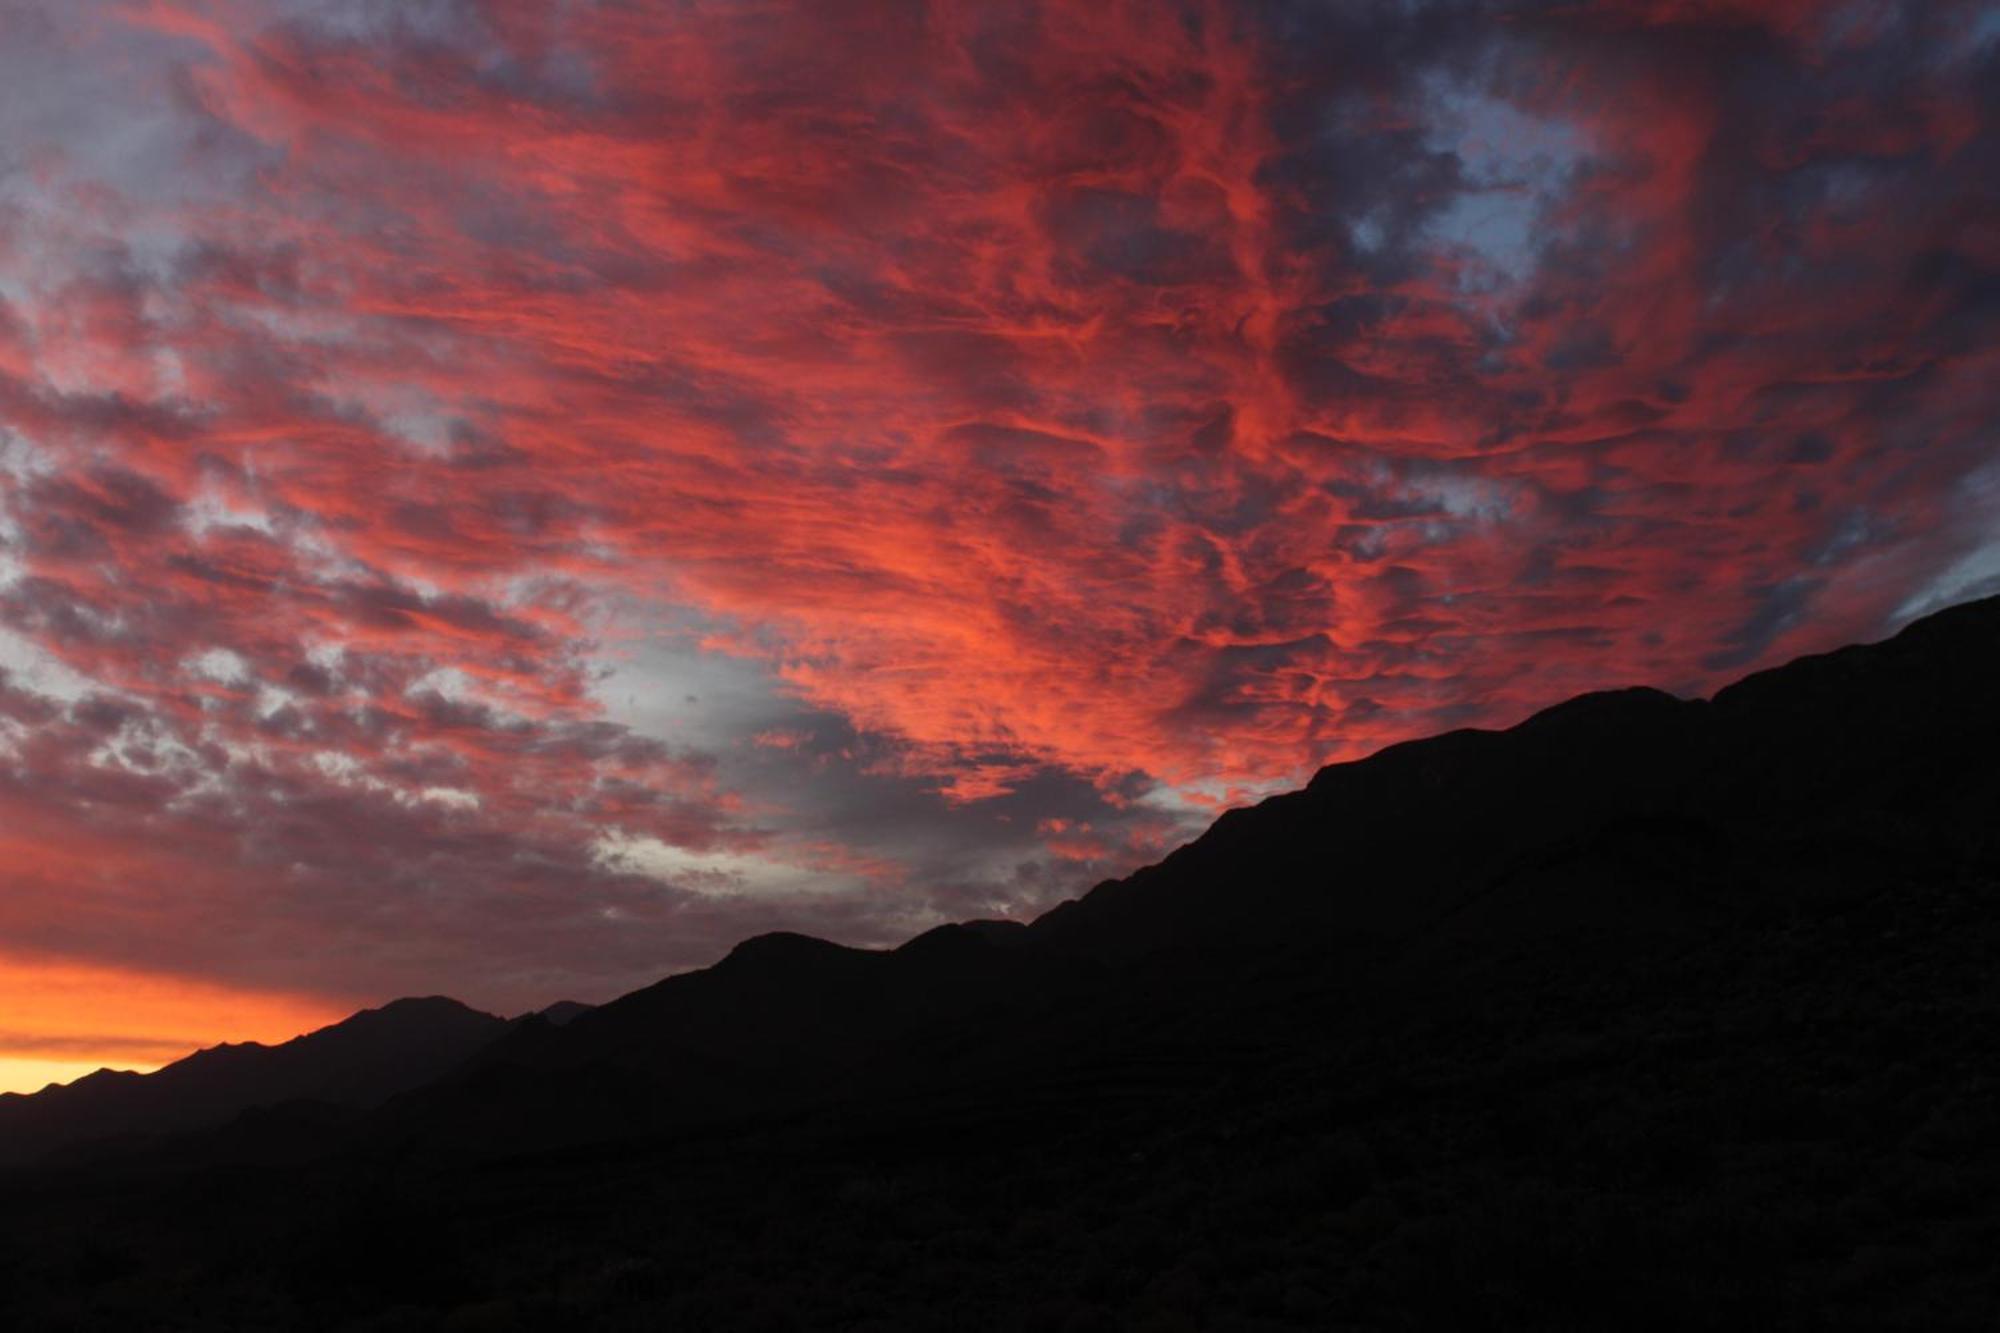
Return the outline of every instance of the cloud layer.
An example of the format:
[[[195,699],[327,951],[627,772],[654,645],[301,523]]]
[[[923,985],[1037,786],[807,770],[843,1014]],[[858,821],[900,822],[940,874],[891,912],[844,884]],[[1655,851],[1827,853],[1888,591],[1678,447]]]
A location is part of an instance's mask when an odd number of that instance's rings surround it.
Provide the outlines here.
[[[1151,855],[1209,808],[1415,733],[1513,719],[1580,689],[1635,681],[1694,691],[1774,658],[1880,632],[1930,603],[2000,587],[1998,30],[1977,3],[1213,4],[712,4],[161,0],[92,6],[0,0],[0,712],[0,943],[24,952],[351,999],[443,988],[501,1007],[628,986],[779,923],[877,943],[944,915],[1028,910]]]

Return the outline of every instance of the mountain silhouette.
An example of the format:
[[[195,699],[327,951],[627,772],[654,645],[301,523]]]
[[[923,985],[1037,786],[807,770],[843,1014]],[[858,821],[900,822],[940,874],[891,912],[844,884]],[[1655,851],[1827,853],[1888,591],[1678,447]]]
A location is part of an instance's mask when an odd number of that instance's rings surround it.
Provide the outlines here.
[[[259,1043],[227,1044],[199,1051],[148,1075],[105,1070],[34,1095],[0,1095],[0,1164],[18,1166],[66,1149],[121,1140],[143,1141],[220,1125],[249,1110],[300,1101],[350,1108],[369,1108],[437,1075],[495,1040],[506,1027],[505,1021],[442,997],[402,999],[273,1047]]]
[[[516,1149],[628,1136],[756,1111],[821,1107],[884,1089],[959,1077],[972,1086],[1060,1057],[1064,1073],[1190,1040],[1242,1049],[1321,1011],[1419,1004],[1442,977],[1463,990],[1509,986],[1556,964],[1572,973],[1635,966],[1755,917],[1810,909],[1810,895],[1865,872],[1893,877],[1994,852],[1988,812],[2000,809],[2000,704],[1986,679],[2000,663],[2000,598],[1941,612],[1879,645],[1850,648],[1751,677],[1704,702],[1639,688],[1575,697],[1504,731],[1465,730],[1399,745],[1319,772],[1306,788],[1225,814],[1198,840],[1033,922],[943,926],[893,951],[863,951],[786,933],[750,939],[712,968],[667,979],[556,1028],[529,1027],[510,1034],[446,1083],[398,1102],[378,1128],[444,1146]]]
[[[15,1233],[27,1274],[0,1312],[27,1327],[91,1311],[101,1327],[129,1326],[169,1293],[199,1290],[203,1318],[269,1327],[1792,1327],[1982,1327],[1999,1304],[2000,1144],[1990,1132],[2000,924],[2000,600],[1989,598],[1921,619],[1887,641],[1799,660],[1693,701],[1642,688],[1582,695],[1502,731],[1453,731],[1321,770],[1305,788],[1226,814],[1190,845],[1029,922],[946,925],[885,951],[778,933],[592,1010],[564,1004],[508,1024],[440,1001],[405,1002],[278,1048],[225,1048],[146,1077],[106,1076],[0,1105],[8,1152],[146,1134],[111,1167],[23,1176],[27,1198],[64,1200],[55,1230]],[[395,1029],[397,1058],[364,1062],[375,1029]],[[209,1202],[199,1237],[184,1238],[189,1191]]]
[[[575,1018],[592,1010],[595,1006],[574,1001],[560,1001],[536,1011],[536,1015],[555,1026],[563,1026]]]

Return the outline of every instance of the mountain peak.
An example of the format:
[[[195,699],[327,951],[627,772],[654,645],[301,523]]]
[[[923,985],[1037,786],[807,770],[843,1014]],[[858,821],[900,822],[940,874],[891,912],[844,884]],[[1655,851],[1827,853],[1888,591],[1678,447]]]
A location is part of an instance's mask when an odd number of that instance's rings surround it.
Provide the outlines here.
[[[1515,730],[1533,730],[1559,726],[1594,724],[1613,718],[1653,718],[1688,707],[1687,701],[1659,689],[1643,686],[1631,686],[1585,693],[1540,710],[1518,725]]]
[[[723,965],[785,966],[822,964],[864,955],[866,951],[853,949],[819,938],[791,931],[774,931],[751,937],[736,945],[723,960]]]
[[[367,1020],[425,1021],[443,1018],[454,1019],[469,1015],[489,1018],[494,1017],[448,996],[432,995],[428,996],[399,998],[374,1008],[361,1010],[336,1026]]]
[[[537,1011],[538,1016],[554,1026],[560,1027],[593,1010],[597,1006],[572,1000],[562,1000],[548,1005]]]
[[[932,928],[898,946],[893,952],[899,955],[954,952],[969,949],[986,949],[1003,948],[1026,941],[1030,928],[1023,923],[1003,920],[977,920],[963,923],[949,923]]]
[[[200,1050],[151,1074],[105,1071],[0,1105],[0,1163],[21,1163],[92,1141],[169,1135],[223,1124],[246,1111],[287,1101],[307,1100],[365,1109],[429,1079],[498,1038],[506,1023],[441,995],[398,999],[280,1044],[226,1043]]]

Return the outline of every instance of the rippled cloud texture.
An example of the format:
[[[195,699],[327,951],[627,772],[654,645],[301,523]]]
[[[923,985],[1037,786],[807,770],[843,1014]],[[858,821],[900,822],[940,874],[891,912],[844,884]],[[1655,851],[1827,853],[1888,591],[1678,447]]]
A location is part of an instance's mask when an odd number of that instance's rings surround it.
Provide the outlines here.
[[[1885,630],[1935,603],[2000,587],[1998,24],[1983,4],[1568,0],[1557,3],[640,3],[636,0],[0,0],[0,936],[16,978],[63,967],[265,997],[272,1015],[440,988],[498,1008],[616,993],[777,924],[881,944],[943,917],[1028,912],[1152,856],[1216,808],[1401,738],[1462,724],[1502,724],[1580,689],[1635,682],[1698,691],[1759,664]]]

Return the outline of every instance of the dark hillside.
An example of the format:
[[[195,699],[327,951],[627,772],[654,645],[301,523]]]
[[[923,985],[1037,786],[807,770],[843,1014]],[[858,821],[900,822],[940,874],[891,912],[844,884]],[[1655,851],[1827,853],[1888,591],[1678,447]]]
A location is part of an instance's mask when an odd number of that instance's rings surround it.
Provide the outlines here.
[[[1999,1306],[2000,1016],[2000,599],[1919,621],[1896,638],[1763,672],[1703,703],[1636,689],[1574,699],[1503,733],[1453,732],[1322,771],[1306,789],[1227,816],[1188,848],[1024,927],[950,926],[883,953],[780,934],[746,942],[722,962],[556,1024],[534,1019],[368,1116],[275,1111],[131,1165],[17,1179],[0,1267],[0,1319],[23,1327],[1261,1329],[1298,1328],[1987,1328]]]
[[[108,1140],[150,1139],[221,1125],[247,1110],[298,1100],[365,1109],[434,1077],[495,1040],[507,1027],[503,1020],[440,997],[400,1000],[274,1047],[253,1043],[207,1048],[149,1075],[106,1071],[30,1096],[0,1095],[0,1166],[25,1164],[62,1150],[76,1150]]]

